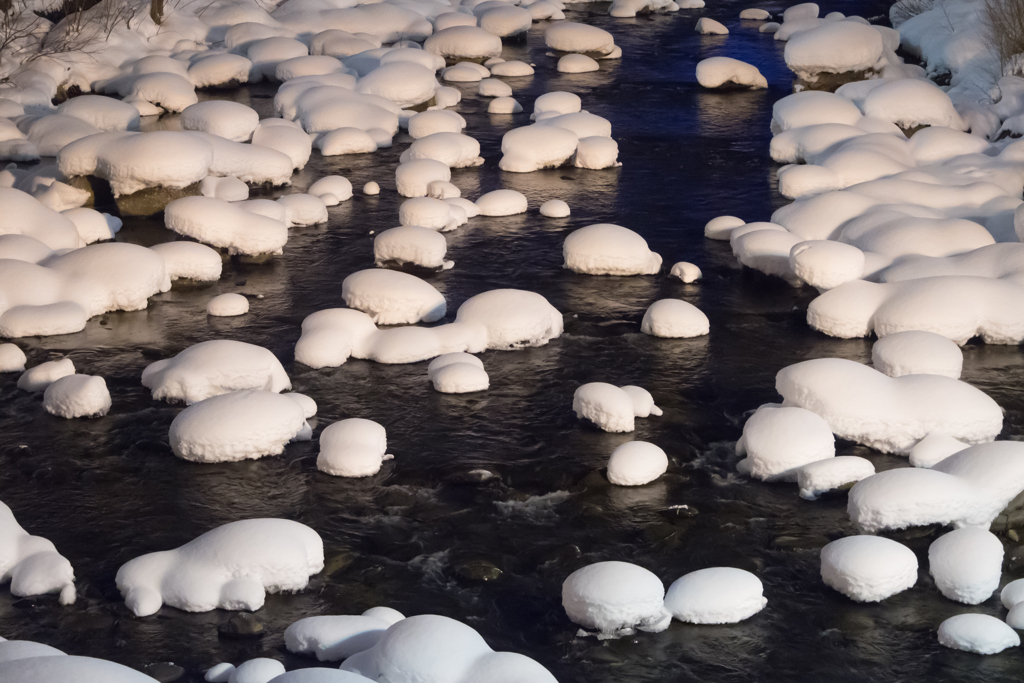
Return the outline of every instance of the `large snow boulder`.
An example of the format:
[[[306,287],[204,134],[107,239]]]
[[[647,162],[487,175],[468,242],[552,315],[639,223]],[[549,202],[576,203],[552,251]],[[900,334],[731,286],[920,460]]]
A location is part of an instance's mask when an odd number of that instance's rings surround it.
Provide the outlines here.
[[[672,615],[665,609],[665,591],[661,580],[651,572],[637,565],[625,562],[611,561],[592,564],[573,572],[562,584],[562,603],[568,617],[574,622],[585,628],[597,630],[603,637],[615,637],[633,634],[637,629],[652,632],[659,632],[667,629]]]

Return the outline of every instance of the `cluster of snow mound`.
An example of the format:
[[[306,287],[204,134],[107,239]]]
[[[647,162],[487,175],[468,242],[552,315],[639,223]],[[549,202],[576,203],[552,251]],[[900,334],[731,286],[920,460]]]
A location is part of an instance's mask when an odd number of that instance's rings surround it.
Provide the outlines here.
[[[230,317],[243,315],[249,311],[249,303],[247,298],[241,294],[233,293],[226,293],[214,297],[207,303],[207,314],[211,316],[220,317]]]
[[[929,570],[942,594],[952,600],[973,605],[985,602],[999,587],[1003,557],[1003,547],[1001,541],[987,530],[976,528],[960,528],[945,534],[931,544],[929,548]]]
[[[436,391],[443,393],[469,393],[487,390],[489,386],[489,378],[480,359],[470,354],[463,352],[455,352],[442,355],[432,360],[427,369],[428,378],[432,383]]]
[[[588,420],[603,431],[612,432],[632,432],[634,428],[634,417],[662,416],[662,410],[656,406],[650,393],[643,388],[631,385],[620,387],[601,382],[593,382],[579,386],[575,392],[573,399],[573,409],[578,418]]]
[[[376,475],[380,470],[384,461],[392,459],[392,455],[386,453],[387,446],[386,431],[384,427],[373,421],[360,418],[350,418],[333,423],[324,429],[320,436],[320,450],[317,459],[317,468],[321,471],[334,476],[351,477],[366,477]]]
[[[43,407],[49,414],[68,419],[83,417],[97,417],[105,415],[110,409],[112,402],[105,380],[101,377],[77,374],[72,374],[58,379],[47,386],[44,392]]]
[[[950,617],[941,623],[938,630],[938,640],[941,645],[949,648],[986,655],[999,653],[1010,647],[1019,647],[1021,638],[1011,627],[997,618],[988,615],[968,613]]]
[[[838,456],[808,463],[797,470],[797,480],[802,498],[809,500],[814,500],[824,493],[834,490],[851,486],[857,482],[875,474],[874,465],[867,459],[855,456]]]
[[[695,306],[687,302],[677,299],[663,299],[653,303],[646,311],[641,324],[641,332],[652,336],[664,338],[689,338],[701,336],[708,334],[710,330],[710,323],[706,315]]]
[[[624,486],[638,486],[647,484],[655,480],[667,471],[669,462],[666,454],[661,448],[651,443],[640,441],[633,441],[621,445],[614,450],[609,459],[607,467],[607,478],[612,484]]]
[[[835,441],[828,423],[816,413],[803,408],[767,404],[758,408],[744,425],[743,433],[736,445],[737,454],[746,457],[738,465],[739,470],[761,480],[797,480],[799,472],[806,465],[835,457]]]
[[[822,579],[825,584],[858,602],[879,602],[915,585],[918,577],[918,562],[914,552],[896,541],[882,537],[861,535],[843,538],[832,542],[823,547],[820,554]]]
[[[959,380],[937,375],[907,375],[893,378],[855,361],[825,358],[801,362],[780,370],[776,377],[776,390],[783,396],[785,406],[801,407],[821,416],[835,435],[887,452],[906,453],[922,438],[937,431],[971,444],[992,441],[1002,429],[1003,410],[983,392]]]
[[[768,88],[767,80],[755,66],[733,58],[717,56],[701,60],[696,67],[696,77],[699,84],[706,88],[720,88],[729,84],[748,87],[754,89]]]
[[[405,618],[401,613],[386,607],[373,607],[359,615],[333,615],[308,617],[295,622],[286,629],[284,634],[285,644],[289,652],[300,654],[313,654],[320,661],[341,661],[375,646],[389,627]]]
[[[631,563],[614,561],[590,564],[572,573],[562,584],[562,604],[570,620],[584,628],[596,630],[599,638],[613,638],[633,634],[637,630],[659,632],[668,628],[672,617],[665,606],[665,589],[660,579],[650,571]]]
[[[227,202],[213,197],[193,196],[174,200],[167,205],[163,216],[167,228],[181,235],[192,238],[209,245],[227,250],[231,254],[239,254],[252,256],[282,253],[288,238],[288,227],[283,221],[248,210],[245,205]]]
[[[749,618],[761,611],[767,605],[767,599],[763,597],[763,584],[753,573],[730,567],[713,567],[690,572],[672,583],[665,596],[665,608],[679,621],[698,624],[717,624],[736,623]]]
[[[0,271],[0,335],[11,338],[74,333],[83,329],[88,318],[110,311],[121,310],[132,311],[147,308],[149,296],[169,290],[171,285],[163,258],[152,250],[128,243],[103,243],[52,255],[35,264],[20,260],[2,259]]]
[[[281,519],[253,519],[229,523],[209,531],[177,549],[152,553],[138,557],[124,564],[117,572],[116,583],[129,609],[137,616],[153,615],[165,604],[188,612],[202,612],[218,609],[255,611],[263,606],[266,593],[303,590],[308,583],[309,577],[321,571],[324,565],[323,541],[314,530],[297,522]]]
[[[878,340],[872,347],[872,362],[876,369],[891,377],[915,374],[934,374],[959,379],[963,363],[963,355],[959,347],[946,337],[930,332],[914,330],[887,335]]]
[[[169,432],[170,447],[177,457],[190,461],[206,463],[229,462],[280,454],[287,443],[297,440],[308,440],[312,434],[303,405],[290,394],[280,394],[272,391],[240,390],[216,395],[191,404],[172,421]]]
[[[902,468],[880,472],[857,483],[850,492],[848,506],[851,521],[870,534],[883,529],[895,529],[933,524],[951,524],[958,527],[971,526],[987,528],[991,523],[1024,488],[1024,445],[1009,440],[971,446],[944,458],[930,468]]]
[[[427,282],[413,275],[398,271],[372,268],[354,273],[345,278],[342,284],[342,297],[348,307],[367,313],[376,324],[389,325],[436,321],[444,317],[447,309],[443,295]]]
[[[623,275],[656,274],[660,271],[662,260],[661,256],[651,251],[643,237],[631,230],[614,224],[595,224],[574,231],[567,236],[563,246],[564,266],[575,272],[596,275]]]
[[[272,352],[260,346],[232,340],[211,340],[190,346],[172,358],[157,361],[145,367],[141,379],[142,385],[152,391],[152,397],[157,400],[179,401],[189,404],[230,392],[242,390],[256,390],[279,392],[291,390],[291,383],[281,363]]]
[[[373,646],[348,658],[342,665],[342,672],[352,672],[374,681],[435,681],[449,683],[473,683],[477,681],[501,681],[511,683],[555,683],[555,678],[542,666],[526,656],[510,652],[494,652],[474,629],[458,621],[438,615],[420,615],[399,620],[390,626]]]
[[[379,330],[367,313],[348,309],[326,309],[310,315],[302,322],[302,334],[296,345],[295,357],[297,361],[314,368],[341,366],[350,356],[385,363],[409,363],[422,361],[447,353],[458,351],[477,353],[487,349],[511,349],[543,345],[563,332],[562,315],[539,294],[520,290],[501,289],[486,292],[470,298],[460,306],[454,323],[428,328],[412,326]]]
[[[413,225],[393,228],[381,232],[374,239],[374,255],[376,265],[380,266],[392,262],[400,265],[408,263],[427,268],[436,268],[447,269],[453,266],[454,262],[444,259],[447,252],[447,241],[438,231],[433,229]]]
[[[59,593],[60,604],[67,605],[74,603],[76,599],[73,570],[69,561],[58,553],[53,543],[42,537],[29,535],[17,522],[10,508],[0,501],[0,584],[10,582],[11,593],[19,598],[52,593]]]

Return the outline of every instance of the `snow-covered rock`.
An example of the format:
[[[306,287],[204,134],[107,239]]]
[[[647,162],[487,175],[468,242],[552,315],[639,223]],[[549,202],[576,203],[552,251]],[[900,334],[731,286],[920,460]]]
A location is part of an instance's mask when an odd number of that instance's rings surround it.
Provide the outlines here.
[[[906,130],[920,126],[943,126],[959,131],[966,130],[967,126],[956,110],[948,94],[927,79],[899,79],[886,82],[872,90],[864,100],[863,109],[865,115],[889,121]]]
[[[317,461],[317,468],[321,471],[335,476],[352,477],[365,477],[375,475],[380,469],[384,461],[392,459],[392,455],[386,454],[387,444],[385,428],[376,422],[360,418],[350,418],[333,423],[324,429],[320,436],[320,449]]]
[[[397,227],[383,231],[374,237],[374,253],[375,261],[378,266],[391,262],[399,264],[409,263],[427,268],[447,268],[455,264],[444,259],[447,249],[447,240],[436,230],[414,225]]]
[[[805,499],[814,500],[824,493],[837,489],[849,486],[876,473],[874,466],[868,459],[855,456],[837,456],[830,458],[811,462],[797,469],[797,479],[800,490],[800,496]]]
[[[267,593],[303,590],[310,577],[323,569],[323,541],[314,530],[297,522],[281,519],[249,519],[226,524],[209,531],[177,549],[152,553],[135,558],[124,565],[117,572],[116,583],[129,609],[137,616],[151,616],[165,604],[185,611],[202,612],[218,609],[254,611],[262,607]]]
[[[1003,552],[1002,542],[993,534],[986,530],[977,528],[961,528],[949,532],[940,537],[928,547],[929,571],[941,593],[951,600],[973,605],[987,601],[998,588],[1001,575]]]
[[[666,338],[688,338],[706,335],[710,330],[710,323],[706,315],[695,306],[679,299],[663,299],[653,303],[646,311],[641,324],[641,332],[652,336]]]
[[[207,314],[216,317],[229,317],[243,315],[249,311],[249,303],[247,298],[241,294],[233,293],[225,293],[214,297],[207,304]]]
[[[10,343],[0,344],[0,373],[21,372],[25,371],[25,365],[27,361],[26,355],[17,345]]]
[[[947,619],[940,624],[938,631],[939,643],[949,648],[982,654],[996,654],[1010,647],[1019,647],[1021,638],[1012,628],[998,618],[983,614],[968,613],[956,615]]]
[[[128,667],[109,661],[89,657],[71,656],[38,656],[0,662],[0,679],[21,683],[52,683],[58,681],[73,681],[105,683],[154,683],[155,679]]]
[[[360,271],[346,277],[342,284],[342,296],[347,306],[368,313],[375,323],[383,325],[437,321],[445,315],[447,309],[443,295],[427,282],[413,275],[399,271],[372,268]]]
[[[436,390],[443,393],[469,393],[487,390],[489,386],[489,378],[480,359],[470,354],[462,352],[454,352],[439,356],[430,362],[427,369],[428,378]]]
[[[172,358],[156,361],[145,368],[142,375],[142,385],[152,390],[153,399],[193,403],[228,392],[250,389],[277,392],[285,391],[291,388],[291,383],[279,360],[268,350],[259,346],[232,340],[212,340],[190,346]]]
[[[289,652],[300,654],[314,654],[319,661],[340,661],[374,646],[389,627],[405,617],[401,614],[386,607],[376,607],[368,610],[361,615],[332,615],[307,617],[294,622],[284,632],[285,644]]]
[[[258,113],[247,105],[225,100],[208,100],[188,106],[181,114],[181,125],[184,130],[200,131],[213,134],[237,142],[245,142],[249,141],[260,122]]]
[[[754,574],[740,569],[728,567],[714,567],[690,572],[673,582],[665,595],[665,608],[677,619],[684,622],[700,624],[715,624],[736,623],[749,618],[763,609],[768,601],[763,596],[763,587],[761,582]]]
[[[205,245],[188,241],[176,241],[161,243],[149,248],[164,258],[167,276],[172,280],[183,279],[206,282],[219,280],[222,270],[223,263],[218,252]]]
[[[576,53],[594,53],[600,55],[610,55],[616,48],[612,34],[600,28],[585,24],[561,21],[550,25],[545,32],[544,38],[547,46],[557,51]]]
[[[607,478],[613,484],[624,486],[636,486],[643,485],[655,480],[667,471],[669,462],[666,454],[661,448],[651,443],[640,441],[633,441],[620,445],[612,453],[607,464]]]
[[[526,173],[548,168],[556,168],[566,163],[576,152],[579,142],[578,136],[571,130],[555,126],[531,125],[512,129],[503,135],[501,147],[502,157],[498,164],[502,171]]]
[[[397,168],[395,174],[398,193],[404,197],[424,197],[428,195],[428,189],[430,184],[436,181],[450,182],[451,178],[451,169],[444,162],[425,158],[403,162]]]
[[[58,553],[53,543],[42,537],[29,535],[18,523],[9,507],[0,501],[0,572],[0,584],[9,582],[12,595],[19,597],[27,597],[52,593],[59,593],[60,604],[67,605],[74,603],[76,598],[73,569],[69,561]],[[11,682],[24,680],[12,677]],[[3,666],[0,662],[0,672]]]
[[[744,425],[743,433],[736,446],[737,454],[747,456],[742,466],[753,477],[764,480],[795,480],[804,465],[835,458],[835,441],[828,423],[814,412],[798,407],[767,404],[757,409]]]
[[[839,21],[826,23],[794,35],[786,44],[784,54],[787,66],[801,79],[810,83],[816,82],[821,74],[858,74],[871,71],[883,55],[883,43],[881,35],[874,27],[850,21]]]
[[[112,405],[111,398],[104,379],[98,376],[73,374],[57,379],[46,387],[43,398],[43,407],[49,414],[68,419],[83,417],[97,417],[105,415]]]
[[[893,540],[875,536],[851,536],[828,543],[821,551],[821,575],[825,584],[858,602],[878,602],[915,585],[918,575],[918,565],[916,556],[909,548]]]
[[[929,332],[917,330],[913,330],[888,335],[878,340],[872,347],[872,362],[876,369],[891,377],[915,374],[934,374],[959,379],[962,369],[963,355],[959,347],[946,337]]]
[[[438,31],[425,40],[423,50],[449,58],[462,58],[475,59],[500,56],[502,49],[501,37],[480,27],[472,26],[453,26]]]
[[[574,392],[573,409],[578,418],[588,420],[603,431],[612,432],[630,432],[634,430],[634,417],[660,416],[662,412],[654,403],[649,393],[638,387],[618,387],[604,382],[592,382],[581,386]]]
[[[35,393],[44,392],[47,387],[55,381],[61,378],[72,375],[76,372],[73,362],[70,358],[63,358],[58,360],[44,362],[23,372],[17,382],[17,387],[22,390]]]
[[[237,205],[213,197],[193,196],[174,200],[167,205],[164,215],[165,224],[168,229],[214,247],[225,249],[231,254],[240,254],[253,256],[265,254],[281,254],[289,236],[286,224],[281,221],[248,211]]]
[[[568,204],[561,200],[553,199],[545,202],[540,206],[539,211],[541,215],[551,218],[564,218],[569,216],[571,212]]]
[[[717,21],[708,17],[700,17],[695,26],[695,31],[701,34],[710,35],[726,35],[730,32],[724,25]]]
[[[719,88],[729,84],[749,87],[753,89],[762,89],[768,86],[766,79],[755,66],[729,57],[716,56],[701,60],[696,66],[696,77],[699,84],[706,88]]]
[[[624,562],[611,561],[592,564],[573,572],[562,584],[562,603],[568,617],[580,626],[598,631],[598,637],[611,638],[633,634],[637,629],[650,632],[660,632],[668,627],[672,616],[665,608],[665,591],[661,580],[651,572],[637,565]]]
[[[640,235],[626,228],[611,224],[595,224],[576,230],[566,237],[563,247],[564,266],[576,272],[597,275],[622,275],[655,274],[659,272],[662,261],[661,256],[651,251],[646,242]]]
[[[497,217],[514,215],[526,212],[528,207],[527,199],[522,193],[508,189],[498,189],[487,193],[478,198],[475,203],[479,209],[480,215]]]
[[[670,270],[669,275],[679,279],[686,284],[690,284],[702,278],[702,273],[699,267],[694,264],[687,262],[677,262]]]

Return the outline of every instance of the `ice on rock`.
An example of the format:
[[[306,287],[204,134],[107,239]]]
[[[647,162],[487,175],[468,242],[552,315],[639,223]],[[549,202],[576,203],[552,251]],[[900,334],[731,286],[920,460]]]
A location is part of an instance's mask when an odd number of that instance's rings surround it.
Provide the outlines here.
[[[140,118],[138,110],[134,106],[111,97],[92,95],[81,95],[67,100],[59,105],[56,110],[58,114],[75,117],[91,125],[100,131],[138,130]]]
[[[709,221],[705,226],[704,233],[706,238],[717,240],[728,241],[731,239],[731,233],[737,228],[745,225],[745,221],[736,217],[730,216],[719,216]]]
[[[379,607],[368,610],[361,615],[336,615],[308,617],[292,623],[284,632],[285,644],[289,652],[300,654],[314,654],[319,661],[340,661],[374,646],[388,628],[404,618],[402,614],[388,608]]]
[[[288,237],[288,228],[283,222],[250,212],[237,205],[212,197],[193,196],[174,200],[165,207],[164,220],[167,228],[177,233],[215,247],[225,249],[231,254],[255,255],[268,254],[281,254]]]
[[[347,201],[353,196],[353,192],[351,182],[342,176],[337,175],[323,177],[312,184],[308,190],[308,194],[321,199],[328,206],[333,206],[341,202]]]
[[[575,272],[596,275],[632,275],[657,274],[660,270],[662,261],[661,256],[651,251],[643,237],[629,229],[611,224],[596,224],[575,230],[566,238],[563,246],[564,266]]]
[[[318,196],[301,193],[284,195],[276,201],[285,207],[286,220],[289,226],[308,226],[327,222],[328,218],[326,202]]]
[[[608,432],[632,432],[634,428],[634,417],[662,416],[662,411],[655,405],[650,394],[641,388],[632,386],[620,387],[601,382],[592,382],[581,386],[574,392],[573,409],[578,418],[588,420],[601,429]]]
[[[872,347],[872,362],[876,369],[891,377],[915,374],[933,374],[959,379],[963,363],[963,354],[957,345],[942,335],[918,330],[912,330],[888,335],[878,340]]]
[[[948,436],[940,432],[931,432],[914,446],[909,453],[910,464],[915,467],[929,468],[956,453],[969,448],[969,444],[963,442]]]
[[[75,368],[70,358],[63,358],[58,360],[45,362],[31,368],[24,372],[18,379],[17,387],[22,390],[35,393],[44,392],[47,387],[58,379],[75,374]]]
[[[804,91],[781,98],[773,106],[773,116],[771,124],[771,132],[776,135],[787,130],[818,124],[839,124],[854,125],[863,117],[859,108],[849,100],[837,94],[819,91]]]
[[[436,391],[443,393],[469,393],[487,390],[489,386],[489,379],[482,362],[476,356],[463,352],[454,352],[438,356],[428,365],[427,374]]]
[[[376,422],[360,418],[351,418],[333,423],[324,429],[320,436],[320,450],[317,459],[317,468],[321,471],[334,476],[351,477],[368,477],[378,473],[384,461],[392,459],[392,455],[386,454],[387,444],[385,428]]]
[[[696,77],[699,84],[706,88],[719,88],[729,84],[759,89],[767,88],[767,81],[755,66],[733,58],[717,56],[701,60],[696,66]]]
[[[153,683],[157,680],[135,670],[113,662],[95,658],[75,656],[42,656],[22,658],[0,663],[0,680],[22,683],[54,683],[58,681],[74,681],[78,683]]]
[[[787,42],[784,53],[786,64],[799,78],[811,83],[817,82],[819,74],[859,73],[871,71],[883,55],[883,43],[881,35],[874,27],[848,21],[827,23],[796,34]]]
[[[512,129],[504,134],[501,145],[502,157],[498,164],[502,171],[526,173],[548,168],[557,168],[571,159],[576,152],[579,142],[578,136],[573,131],[560,127],[535,124]]]
[[[427,282],[413,275],[399,271],[372,268],[348,275],[342,283],[342,297],[349,307],[369,314],[375,324],[388,325],[437,321],[446,314],[446,303],[442,294]]]
[[[25,366],[27,359],[23,351],[16,345],[12,343],[4,343],[0,345],[0,373],[21,372],[25,371]]]
[[[486,193],[476,200],[475,204],[479,209],[480,215],[495,217],[507,216],[525,213],[528,207],[527,199],[524,195],[514,190],[500,189]]]
[[[190,405],[173,420],[169,433],[170,446],[175,455],[186,460],[205,463],[228,462],[259,458],[282,453],[286,444],[295,440],[309,440],[310,427],[306,422],[302,406],[288,396],[268,391],[241,390],[215,396]]]
[[[999,587],[1004,552],[1002,542],[989,531],[977,528],[961,528],[949,532],[940,537],[929,546],[929,571],[941,593],[949,599],[972,605],[987,601]]]
[[[285,370],[274,354],[260,346],[232,340],[211,340],[190,346],[172,358],[156,361],[145,368],[142,374],[142,385],[150,389],[155,400],[181,401],[190,404],[228,392],[250,389],[279,392],[288,390],[292,387]]]
[[[620,445],[612,452],[607,465],[607,479],[613,484],[623,486],[638,486],[647,484],[655,480],[667,471],[669,460],[663,449],[653,444],[641,441],[633,441]]]
[[[737,454],[746,456],[746,460],[741,463],[743,469],[753,477],[764,480],[797,480],[799,469],[808,464],[833,458],[835,454],[834,438],[828,424],[818,414],[802,408],[767,404],[760,407],[744,424],[743,433],[736,446]]]
[[[598,631],[598,638],[612,638],[633,634],[637,629],[649,632],[659,632],[667,629],[671,621],[671,614],[666,610],[664,586],[659,578],[651,572],[635,564],[608,560],[589,565],[572,573],[562,584],[562,604],[568,616],[575,624]]]
[[[201,131],[222,137],[237,142],[245,142],[250,140],[259,123],[259,114],[248,106],[235,102],[224,100],[209,100],[188,106],[181,114],[181,125],[184,130]]]
[[[954,649],[986,655],[996,654],[1010,647],[1020,646],[1020,637],[1010,626],[997,618],[988,615],[968,613],[950,617],[941,623],[938,630],[938,640],[941,645]]]
[[[207,314],[216,317],[229,317],[243,315],[249,311],[249,303],[247,298],[241,294],[233,293],[225,293],[212,298],[207,305]]]
[[[555,683],[554,677],[537,662],[517,653],[493,651],[476,631],[463,623],[439,615],[419,615],[400,620],[390,626],[374,646],[347,659],[342,666],[342,671],[353,672],[374,681],[432,681],[448,683],[474,683],[478,681],[492,681],[506,683]]]
[[[400,265],[409,263],[427,268],[450,268],[455,263],[445,260],[447,243],[444,237],[434,229],[417,226],[401,226],[380,232],[374,239],[374,255],[376,265],[381,266],[389,262],[394,262]]]
[[[713,567],[688,573],[672,583],[665,596],[665,607],[673,617],[683,622],[699,624],[715,624],[738,623],[760,612],[767,605],[767,599],[763,597],[763,587],[761,581],[752,573],[732,567]]]
[[[886,82],[872,90],[864,100],[863,109],[865,115],[889,121],[905,129],[911,129],[920,126],[943,126],[959,131],[966,130],[966,125],[956,110],[948,94],[928,80],[920,79],[899,79]]]
[[[406,161],[398,166],[395,173],[397,189],[399,194],[404,197],[424,197],[428,195],[429,185],[435,181],[449,182],[451,178],[451,170],[449,166],[440,161],[425,158]]]
[[[298,591],[306,587],[309,577],[321,571],[324,563],[323,542],[314,530],[297,522],[281,519],[251,519],[229,523],[209,531],[177,549],[152,553],[135,558],[121,567],[116,574],[116,585],[125,599],[126,606],[137,616],[151,616],[165,604],[188,612],[202,612],[218,609],[253,611],[262,608],[266,593]]]
[[[103,377],[77,374],[72,374],[58,379],[47,386],[44,392],[43,407],[50,414],[67,419],[83,417],[97,417],[105,415],[111,407],[111,398]]]
[[[821,416],[835,435],[887,452],[906,453],[921,439],[933,431],[940,431],[969,443],[992,441],[1002,428],[1002,409],[987,395],[968,384],[951,378],[935,375],[913,375],[891,378],[865,365],[845,359],[824,358],[801,362],[780,370],[776,377],[776,390],[784,397],[784,405],[802,407]]]
[[[824,583],[857,602],[879,602],[915,585],[918,577],[918,561],[913,551],[896,541],[882,537],[861,535],[843,538],[832,542],[821,549],[821,576]]]
[[[466,123],[462,116],[455,112],[443,109],[420,112],[411,117],[408,122],[408,134],[416,140],[440,132],[461,133],[466,126]]]
[[[539,210],[542,216],[552,218],[564,218],[570,216],[570,208],[568,204],[561,200],[553,199],[545,202],[541,205]]]
[[[17,522],[10,508],[0,501],[0,572],[0,584],[9,582],[12,595],[21,598],[58,592],[61,605],[73,604],[76,599],[73,570],[69,561],[58,553],[53,543],[42,537],[29,535]],[[12,678],[20,683],[24,679]],[[39,679],[39,683],[44,683],[44,679]]]
[[[463,58],[470,59],[475,59],[500,56],[502,49],[501,37],[482,28],[474,26],[452,26],[438,31],[427,38],[423,44],[423,49],[446,58],[457,59]]]
[[[158,244],[149,248],[164,258],[166,273],[172,281],[178,279],[188,279],[196,281],[214,281],[219,280],[223,264],[219,254],[208,246],[188,241],[177,241]]]
[[[706,315],[695,306],[687,302],[677,299],[663,299],[653,303],[646,311],[641,324],[641,332],[652,336],[664,338],[689,338],[701,336],[708,334],[710,330],[710,324]]]
[[[586,73],[600,70],[599,62],[584,54],[578,54],[574,53],[562,56],[557,62],[556,69],[559,73]]]
[[[545,32],[544,40],[548,47],[562,52],[577,53],[592,53],[598,55],[610,55],[616,48],[612,34],[600,28],[585,24],[564,21],[550,25]]]
[[[440,132],[416,139],[400,157],[400,164],[419,159],[431,159],[441,162],[451,168],[478,166],[483,164],[483,159],[480,155],[480,143],[472,137],[460,133],[450,132]]]
[[[797,481],[800,488],[800,497],[809,500],[814,500],[824,493],[834,490],[848,487],[863,479],[875,474],[874,465],[868,460],[854,456],[838,456],[809,463],[797,469]]]

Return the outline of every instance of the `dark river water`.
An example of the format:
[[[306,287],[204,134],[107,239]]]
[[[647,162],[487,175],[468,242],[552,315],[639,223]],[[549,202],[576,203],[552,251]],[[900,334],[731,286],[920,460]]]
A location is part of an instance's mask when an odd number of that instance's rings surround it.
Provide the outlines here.
[[[450,320],[464,299],[491,288],[516,287],[540,292],[565,315],[565,334],[541,349],[481,354],[492,384],[485,394],[436,394],[426,379],[425,364],[389,366],[356,360],[316,372],[293,362],[301,319],[319,309],[342,306],[341,281],[350,273],[373,265],[371,234],[397,225],[394,167],[409,137],[376,154],[314,159],[285,192],[301,191],[324,174],[343,173],[357,189],[355,198],[331,209],[329,224],[292,230],[284,255],[265,265],[227,264],[219,284],[174,290],[153,298],[148,310],[95,317],[79,334],[19,341],[32,365],[68,354],[80,372],[105,376],[114,406],[104,419],[67,421],[44,414],[39,397],[15,389],[16,374],[0,375],[0,495],[28,531],[50,538],[75,567],[80,599],[62,608],[53,596],[21,600],[0,589],[0,634],[141,667],[152,662],[176,662],[194,682],[216,662],[267,656],[283,660],[289,669],[317,664],[284,651],[282,631],[298,617],[355,613],[383,604],[408,614],[438,613],[471,623],[494,649],[522,652],[546,665],[562,683],[629,681],[1020,681],[1024,663],[1019,647],[991,658],[943,649],[934,634],[942,619],[970,610],[1003,616],[997,597],[974,609],[942,598],[927,575],[927,547],[937,532],[929,529],[895,536],[917,551],[922,571],[917,586],[880,604],[857,605],[821,583],[818,554],[825,542],[852,533],[844,493],[812,502],[799,499],[795,484],[762,484],[736,476],[734,446],[748,411],[776,399],[773,376],[786,364],[826,355],[869,361],[869,340],[836,341],[807,329],[803,314],[813,294],[738,268],[726,243],[704,240],[703,223],[720,213],[764,221],[781,204],[768,151],[771,104],[792,88],[781,45],[735,17],[748,3],[717,1],[706,11],[614,21],[602,3],[567,16],[612,30],[625,55],[593,74],[559,75],[543,44],[543,24],[503,55],[535,62],[536,76],[510,81],[527,113],[538,94],[563,89],[579,93],[587,110],[611,120],[623,166],[599,172],[569,168],[519,175],[497,170],[501,134],[529,117],[490,116],[471,83],[457,109],[483,147],[484,167],[454,170],[452,179],[469,199],[501,186],[521,191],[531,200],[529,214],[503,218],[478,217],[447,237],[454,270],[422,275],[447,297]],[[167,429],[181,407],[151,400],[139,377],[146,364],[202,341],[226,338],[267,346],[283,361],[295,387],[318,402],[317,429],[344,417],[370,417],[386,426],[392,460],[372,479],[348,480],[316,471],[316,441],[290,445],[282,456],[215,466],[175,459],[167,443]],[[219,524],[252,517],[285,517],[313,526],[325,541],[328,567],[300,594],[270,596],[258,616],[268,630],[261,640],[227,640],[217,635],[229,612],[189,614],[166,607],[153,617],[137,619],[126,610],[113,582],[118,566],[139,554],[176,547]],[[672,625],[667,631],[607,641],[579,637],[560,606],[560,585],[569,572],[601,560],[627,560],[651,569],[667,584],[691,570],[728,564],[755,572],[764,582],[767,608],[742,624],[723,626]],[[668,277],[592,277],[562,270],[561,244],[570,230],[597,222],[618,223],[641,233],[667,264],[686,259],[701,266],[705,279],[689,286]],[[643,386],[652,393],[665,416],[640,420],[633,435],[607,434],[580,424],[570,410],[575,387],[590,380]],[[963,379],[990,393],[1007,411],[1004,439],[1024,436],[1023,363],[1018,347],[966,346]],[[653,441],[670,454],[670,472],[653,484],[635,488],[612,487],[600,473],[613,447],[633,439]],[[639,323],[648,304],[666,296],[690,300],[711,318],[711,335],[693,340],[658,339],[639,334]],[[721,53],[755,63],[772,85],[767,91],[707,92],[696,86],[693,69],[700,59]],[[252,296],[249,315],[216,320],[205,315],[206,300],[223,291]],[[147,244],[175,239],[158,220],[129,219],[118,239]],[[272,116],[273,86],[255,86],[226,94]],[[729,37],[704,37],[692,32],[696,17],[706,13],[730,26]],[[867,456],[882,470],[907,461],[841,442],[839,453]],[[574,212],[569,219],[543,219],[535,208],[552,197],[566,200]],[[873,1],[822,7],[871,17],[886,13],[886,3]],[[378,197],[361,197],[358,188],[373,179],[384,188]],[[491,581],[478,581],[484,562],[501,570]],[[480,468],[497,475],[482,484],[469,473]],[[697,514],[679,517],[670,507],[687,504]],[[1005,582],[1024,571],[1010,561]]]

